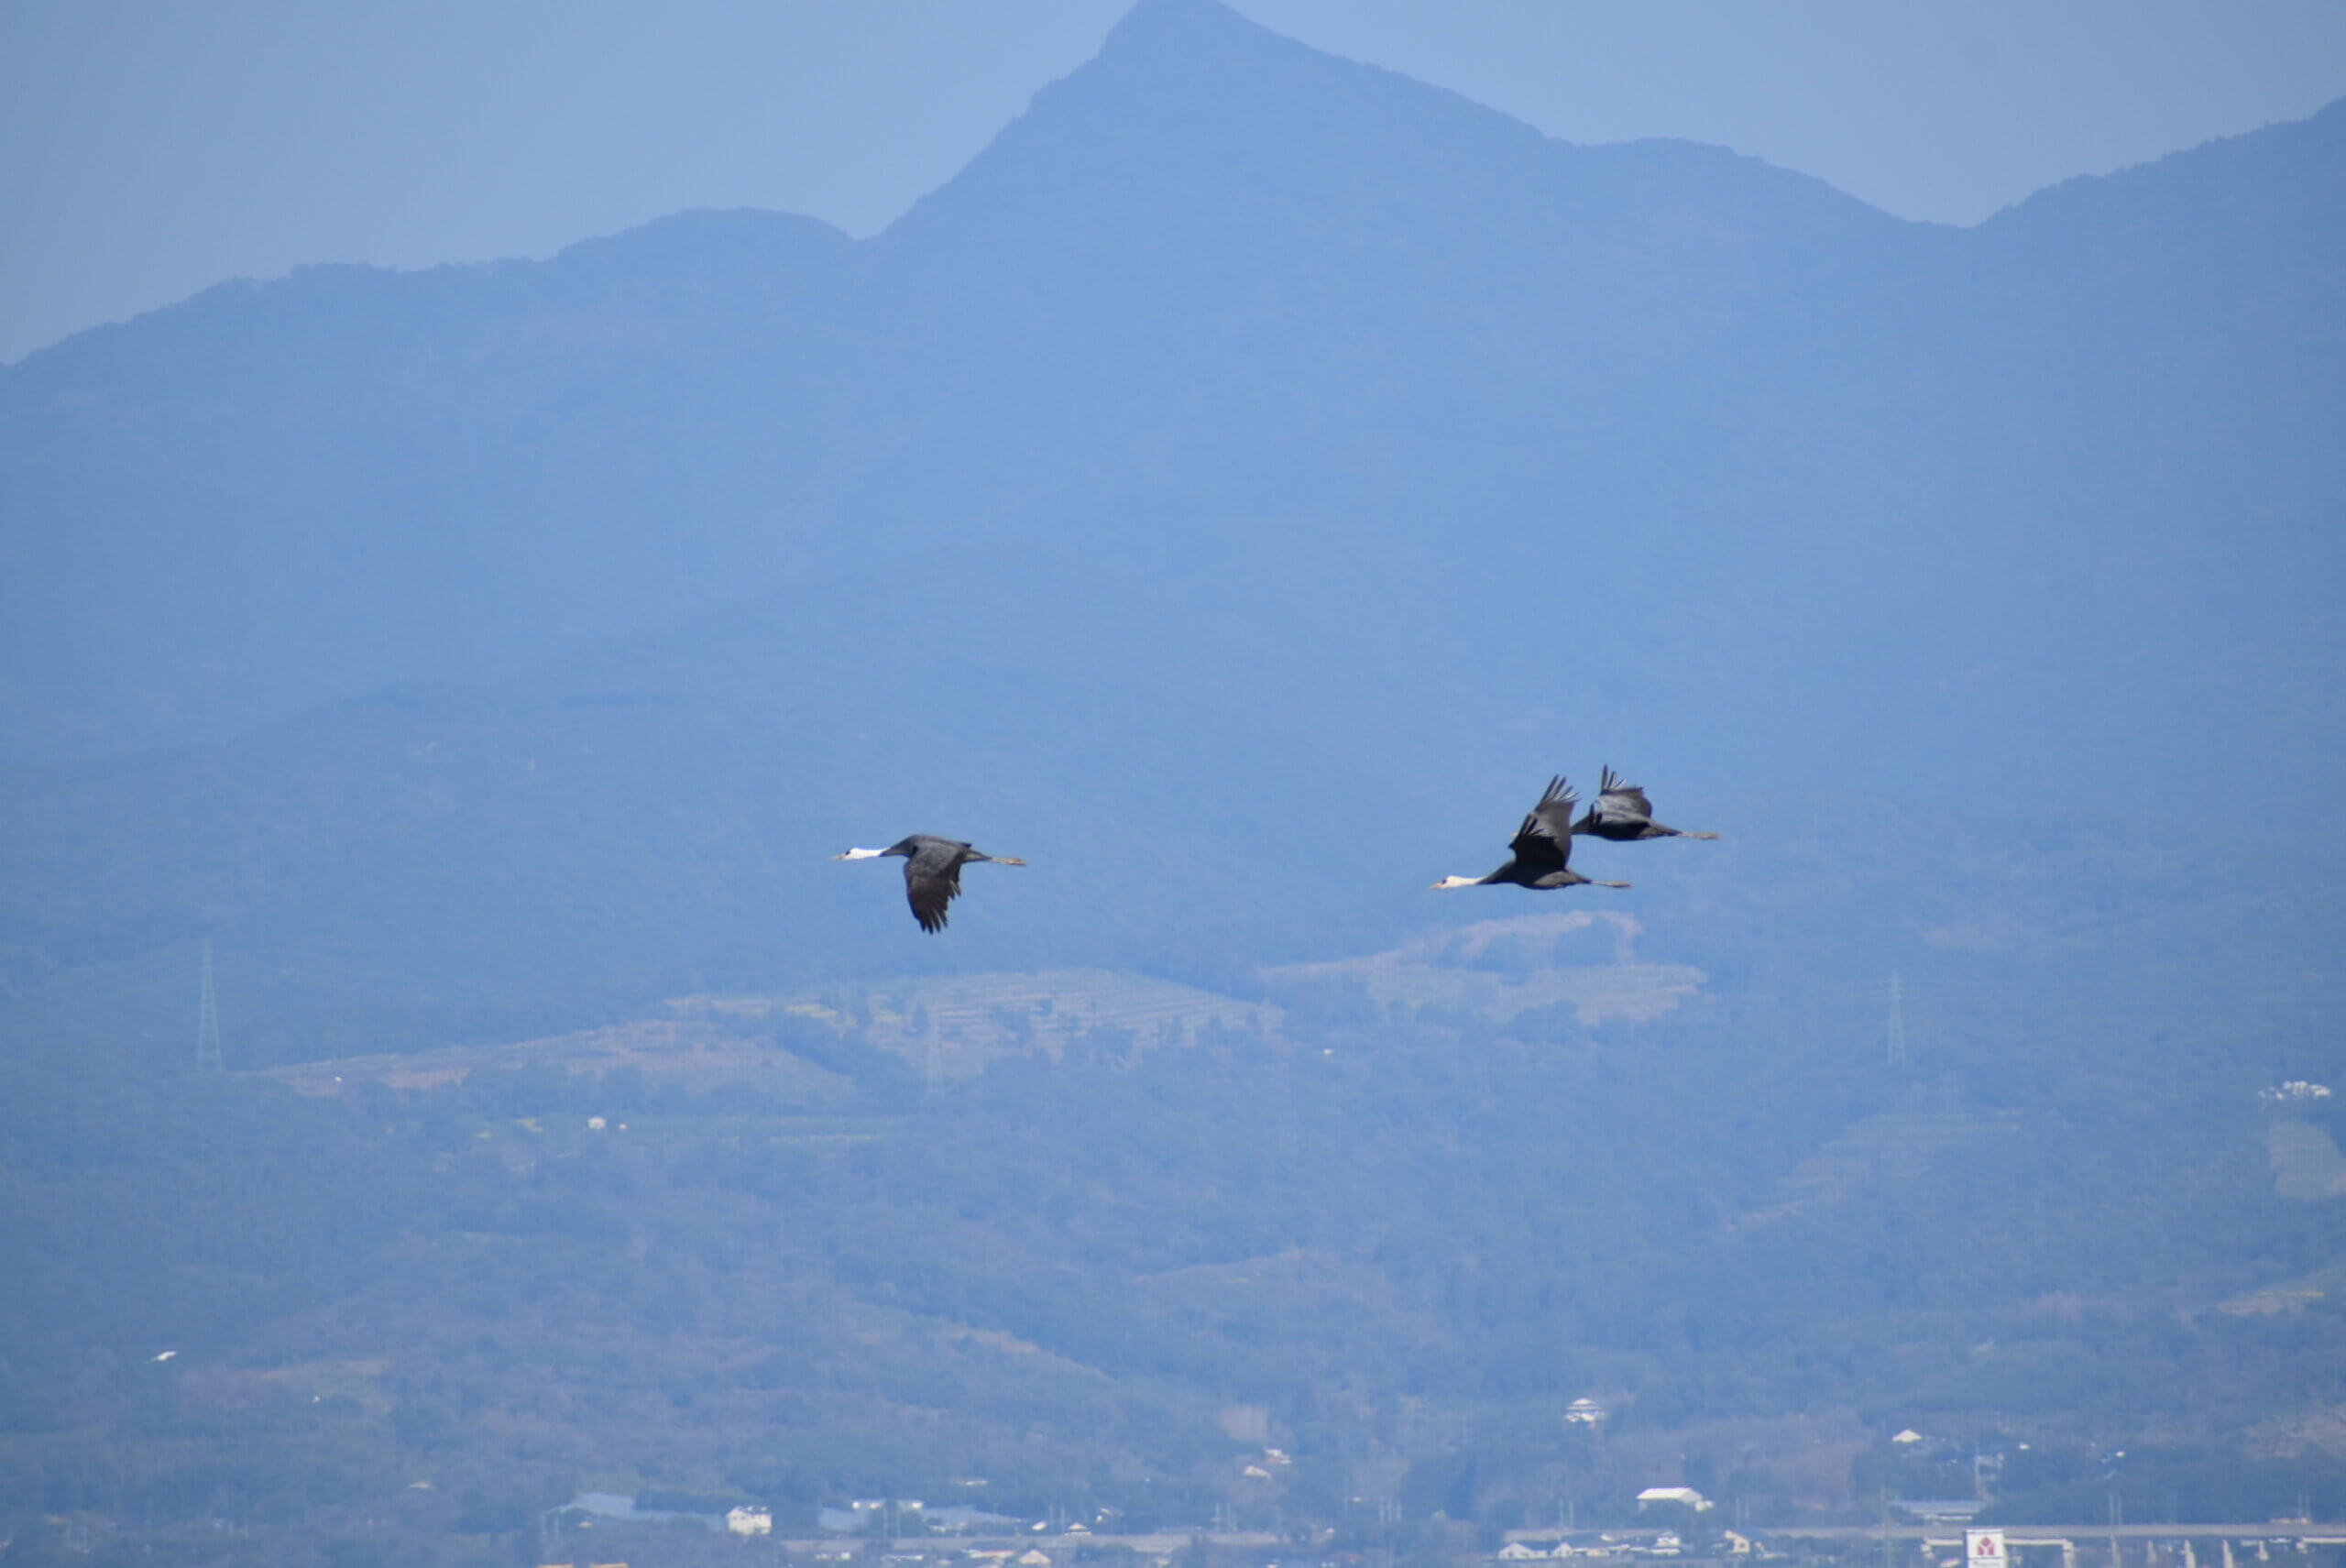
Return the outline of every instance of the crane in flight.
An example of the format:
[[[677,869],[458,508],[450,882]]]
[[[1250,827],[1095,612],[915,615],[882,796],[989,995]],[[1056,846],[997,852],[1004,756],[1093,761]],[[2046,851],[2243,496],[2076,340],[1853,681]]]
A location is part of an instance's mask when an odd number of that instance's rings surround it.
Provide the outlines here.
[[[904,857],[907,896],[914,916],[924,932],[940,932],[948,923],[948,905],[960,893],[959,868],[972,861],[1023,867],[1026,862],[1014,857],[994,857],[977,851],[970,843],[917,833],[884,849],[851,848],[833,859],[853,861],[895,856]]]
[[[1483,877],[1450,876],[1431,885],[1436,889],[1507,883],[1540,891],[1586,884],[1616,888],[1629,888],[1627,883],[1592,879],[1572,870],[1568,865],[1573,834],[1573,811],[1578,797],[1562,775],[1556,775],[1510,840],[1511,860]]]
[[[1718,839],[1717,833],[1683,830],[1653,821],[1651,804],[1641,786],[1626,782],[1607,766],[1603,770],[1597,800],[1571,830],[1575,834],[1594,836],[1616,841],[1631,841],[1677,836],[1701,839]]]

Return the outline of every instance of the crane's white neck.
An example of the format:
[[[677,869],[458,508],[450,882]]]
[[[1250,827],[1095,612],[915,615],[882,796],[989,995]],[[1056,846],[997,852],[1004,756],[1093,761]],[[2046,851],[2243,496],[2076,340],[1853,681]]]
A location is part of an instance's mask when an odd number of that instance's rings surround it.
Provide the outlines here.
[[[844,853],[832,858],[851,861],[882,857],[885,852],[882,848],[851,848]]]

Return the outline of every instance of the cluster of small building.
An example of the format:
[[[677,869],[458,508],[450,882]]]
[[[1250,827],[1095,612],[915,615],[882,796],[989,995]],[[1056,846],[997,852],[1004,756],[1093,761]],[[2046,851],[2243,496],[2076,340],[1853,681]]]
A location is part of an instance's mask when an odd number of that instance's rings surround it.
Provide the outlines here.
[[[1677,1558],[1687,1554],[1688,1545],[1677,1531],[1665,1530],[1653,1531],[1601,1531],[1549,1539],[1534,1537],[1511,1540],[1492,1555],[1494,1561],[1511,1562],[1575,1558]],[[1716,1548],[1707,1555],[1761,1558],[1772,1555],[1749,1537],[1733,1530],[1721,1531]]]
[[[817,1526],[827,1533],[865,1535],[879,1531],[891,1535],[997,1533],[1048,1529],[1047,1524],[1029,1524],[1025,1520],[961,1505],[933,1508],[918,1498],[855,1498],[844,1509],[827,1507],[818,1509]],[[1080,1532],[1085,1528],[1080,1524],[1070,1527]]]
[[[887,1552],[879,1559],[885,1568],[943,1568],[943,1564],[967,1565],[970,1568],[1054,1568],[1054,1559],[1041,1549],[993,1542],[975,1542],[966,1548]],[[836,1548],[817,1551],[814,1555],[817,1562],[849,1562],[860,1559],[861,1548],[842,1545]]]
[[[1245,1479],[1266,1481],[1275,1479],[1277,1473],[1291,1466],[1294,1462],[1283,1450],[1276,1447],[1265,1447],[1259,1458],[1241,1461],[1241,1474]]]

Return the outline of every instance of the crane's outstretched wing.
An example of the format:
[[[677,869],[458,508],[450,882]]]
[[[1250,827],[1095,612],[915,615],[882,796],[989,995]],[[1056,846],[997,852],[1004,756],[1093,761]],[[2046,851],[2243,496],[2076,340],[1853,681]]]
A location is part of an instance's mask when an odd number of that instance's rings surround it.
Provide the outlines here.
[[[1525,818],[1509,845],[1518,863],[1528,869],[1549,871],[1562,869],[1569,861],[1572,813],[1578,798],[1562,774],[1552,777],[1542,796]]]
[[[1642,823],[1651,820],[1652,806],[1641,786],[1627,782],[1607,767],[1603,770],[1600,791],[1595,808],[1595,816],[1601,821],[1625,823]]]
[[[948,905],[959,893],[960,859],[951,850],[925,848],[907,861],[905,871],[908,902],[922,930],[931,933],[941,931],[948,923]]]

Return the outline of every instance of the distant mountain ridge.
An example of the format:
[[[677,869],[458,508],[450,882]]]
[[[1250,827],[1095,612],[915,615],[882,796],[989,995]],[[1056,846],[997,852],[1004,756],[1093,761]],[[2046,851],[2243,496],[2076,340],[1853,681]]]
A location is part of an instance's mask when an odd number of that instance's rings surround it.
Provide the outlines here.
[[[1,485],[11,499],[7,731],[18,756],[110,751],[222,735],[392,679],[488,674],[750,588],[814,579],[856,563],[838,544],[874,530],[917,550],[1013,533],[1058,549],[1085,503],[1155,501],[1194,527],[1222,497],[1167,496],[1199,461],[1244,468],[1258,496],[1310,476],[1342,484],[1352,442],[1472,498],[1551,487],[1589,500],[1579,520],[1640,527],[1742,490],[1739,463],[1714,485],[1653,466],[1677,433],[1732,442],[1753,418],[1801,419],[1818,394],[1868,415],[1919,370],[1875,334],[1950,291],[1952,339],[1926,332],[1917,347],[1959,357],[1924,374],[1990,399],[2029,367],[1957,370],[1966,352],[2060,353],[2053,344],[1966,343],[2027,297],[2012,276],[2065,212],[2120,204],[2094,232],[2149,223],[2174,187],[2233,221],[2176,213],[2165,234],[2214,238],[2228,268],[2242,214],[2279,242],[2249,258],[2296,287],[2243,269],[2219,276],[2226,298],[2295,321],[2307,376],[2336,360],[2305,295],[2338,247],[2337,170],[2338,112],[2100,181],[2074,181],[1966,235],[1895,222],[1801,176],[1683,144],[1571,148],[1447,93],[1280,40],[1205,0],[1157,0],[1133,11],[1095,61],[1047,91],[972,166],[870,243],[771,214],[696,214],[574,248],[550,262],[404,274],[310,269],[273,286],[229,285],[127,326],[84,334],[0,376]],[[2166,275],[2193,258],[2168,247],[2148,258]]]
[[[227,946],[468,976],[459,987],[641,1002],[705,984],[755,988],[830,966],[927,964],[1239,966],[1333,960],[1409,938],[1422,882],[1502,840],[1528,778],[1627,765],[1743,844],[1781,836],[1751,803],[1791,801],[1826,842],[1954,812],[2148,834],[2220,775],[2251,781],[2272,821],[2313,820],[2341,786],[2341,350],[2335,260],[2346,248],[2346,110],[2047,192],[1968,232],[1899,223],[1803,177],[1685,143],[1573,148],[1445,93],[1281,40],[1207,0],[1150,0],[957,178],[868,242],[773,214],[690,214],[536,262],[403,274],[315,268],[75,338],[1,374],[0,728],[12,750],[0,933],[36,990],[82,960],[214,930]],[[813,876],[804,857],[920,824],[1058,861],[914,959],[861,919],[874,889]],[[1662,848],[1632,898],[1676,898],[1712,872]],[[2218,887],[2252,887],[2271,859],[2257,838],[2220,856]],[[1332,855],[1313,836],[1339,797],[1359,839]],[[480,1025],[493,1035],[580,1022],[566,1013]],[[1069,900],[1021,937],[1020,900]],[[2081,909],[2147,895],[2077,886]],[[2319,917],[2278,938],[2320,946]]]

